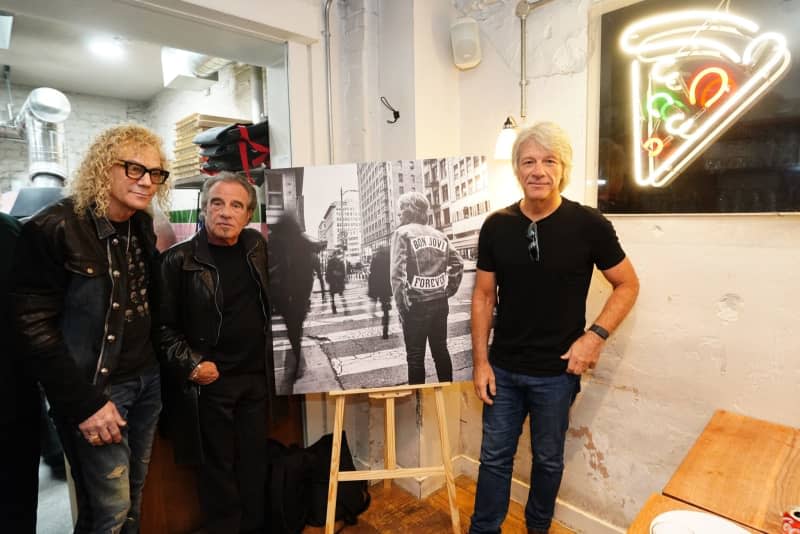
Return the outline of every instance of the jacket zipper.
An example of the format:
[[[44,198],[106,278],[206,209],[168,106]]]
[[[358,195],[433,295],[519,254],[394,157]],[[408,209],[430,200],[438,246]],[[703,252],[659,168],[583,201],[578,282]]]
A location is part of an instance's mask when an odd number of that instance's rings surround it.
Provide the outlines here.
[[[215,344],[218,343],[221,335],[221,329],[223,318],[221,310],[218,303],[218,293],[220,284],[220,280],[218,270],[212,266],[215,276],[216,283],[215,288],[214,297],[215,307],[217,311],[219,319],[218,323],[218,327],[216,337]]]
[[[252,264],[251,258],[254,252],[258,245],[257,244],[247,253],[247,261],[248,265],[251,275],[259,288],[259,299],[263,316],[264,314],[265,324],[264,333],[266,333],[269,326],[269,317],[266,311],[264,304],[263,297],[263,292],[267,290],[262,287],[258,277],[254,271],[254,268]]]
[[[204,263],[195,256],[194,258],[198,263],[211,269],[214,273],[215,280],[214,299],[215,308],[219,318],[215,344],[218,342],[221,334],[222,319],[222,313],[219,307],[218,300],[218,294],[220,283],[219,274],[215,266],[208,263]],[[198,397],[201,395],[202,388],[200,384],[195,384]]]
[[[111,254],[110,244],[107,238],[106,243],[107,247],[108,273],[111,283],[111,288],[108,307],[106,312],[103,337],[100,355],[99,355],[93,379],[92,384],[96,385],[99,372],[102,366],[107,341],[108,331],[109,319],[113,303],[115,284],[113,273],[113,266]]]
[[[220,284],[219,273],[215,266],[211,264],[203,262],[195,256],[194,258],[198,263],[207,267],[211,269],[214,273],[215,279],[214,298],[215,308],[218,314],[219,319],[218,323],[218,327],[215,342],[215,345],[219,340],[221,333],[222,319],[223,321],[222,313],[219,307],[218,300],[218,292]]]

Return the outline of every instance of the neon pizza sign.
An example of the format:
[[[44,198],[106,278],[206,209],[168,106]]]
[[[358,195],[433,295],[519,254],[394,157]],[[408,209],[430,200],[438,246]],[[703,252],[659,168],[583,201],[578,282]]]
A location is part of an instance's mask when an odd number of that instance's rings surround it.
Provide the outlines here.
[[[620,38],[620,45],[624,53],[630,56],[633,167],[636,183],[643,186],[664,187],[671,182],[744,113],[784,76],[790,66],[790,55],[784,35],[772,32],[759,33],[759,27],[755,22],[727,12],[698,10],[673,12],[650,17],[634,22],[625,29]]]

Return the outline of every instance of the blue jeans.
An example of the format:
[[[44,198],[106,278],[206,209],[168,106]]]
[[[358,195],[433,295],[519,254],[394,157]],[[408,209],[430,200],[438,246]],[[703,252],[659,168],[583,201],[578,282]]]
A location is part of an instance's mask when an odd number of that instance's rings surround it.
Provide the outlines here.
[[[159,370],[155,367],[136,379],[109,386],[107,393],[127,425],[122,428],[122,442],[94,447],[88,443],[79,430],[76,422],[57,419],[56,423],[74,480],[78,507],[78,517],[74,533],[122,533],[129,534],[138,532],[142,491],[149,464],[156,425],[161,408],[161,391]]]
[[[507,513],[510,495],[513,462],[525,417],[530,415],[530,431],[533,462],[531,473],[531,486],[525,511],[527,528],[547,530],[550,525],[564,467],[564,446],[570,407],[580,389],[580,376],[565,373],[552,377],[537,377],[514,373],[493,366],[496,383],[496,394],[493,405],[483,406],[483,432],[474,513],[471,520],[470,534],[498,533]]]

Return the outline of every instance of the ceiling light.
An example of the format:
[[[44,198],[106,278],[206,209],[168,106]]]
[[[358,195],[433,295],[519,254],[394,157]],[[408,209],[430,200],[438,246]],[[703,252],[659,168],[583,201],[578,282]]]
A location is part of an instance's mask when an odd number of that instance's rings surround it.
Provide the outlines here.
[[[4,49],[8,49],[10,46],[10,42],[13,23],[13,15],[9,13],[5,12],[0,12],[0,48]]]
[[[89,49],[95,56],[106,59],[117,60],[125,56],[125,52],[121,38],[117,38],[99,37],[101,38],[96,38],[89,42]]]

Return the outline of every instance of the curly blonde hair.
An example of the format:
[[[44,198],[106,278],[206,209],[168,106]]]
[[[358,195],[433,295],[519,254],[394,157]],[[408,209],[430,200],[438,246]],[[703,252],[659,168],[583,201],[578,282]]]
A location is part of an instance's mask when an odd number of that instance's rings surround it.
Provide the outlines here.
[[[152,148],[158,152],[162,168],[167,168],[168,161],[164,152],[162,138],[147,128],[134,124],[124,124],[107,129],[97,136],[89,148],[77,170],[69,187],[71,195],[74,200],[74,211],[81,217],[94,203],[94,213],[102,218],[107,215],[111,185],[110,174],[112,166],[121,158],[119,152],[122,147],[143,148]],[[167,214],[170,206],[170,187],[168,182],[157,189],[155,199],[158,207]]]

